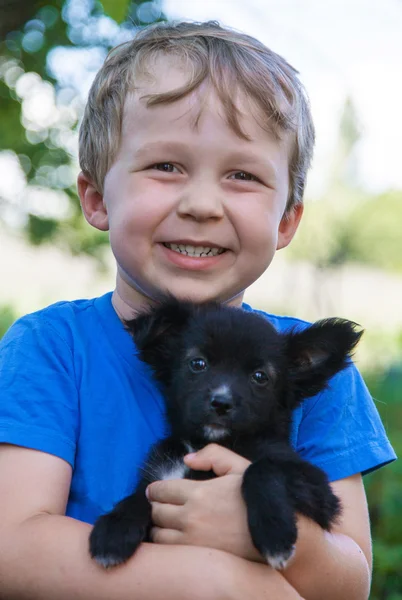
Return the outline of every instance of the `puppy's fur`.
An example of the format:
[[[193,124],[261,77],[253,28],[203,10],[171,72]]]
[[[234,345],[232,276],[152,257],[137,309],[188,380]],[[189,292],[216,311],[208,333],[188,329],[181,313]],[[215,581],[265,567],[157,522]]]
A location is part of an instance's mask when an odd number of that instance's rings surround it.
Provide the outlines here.
[[[349,320],[329,319],[318,322],[301,331],[294,330],[286,334],[278,333],[265,317],[240,309],[212,303],[198,305],[167,299],[151,311],[126,324],[136,343],[140,358],[152,367],[156,380],[162,385],[166,403],[166,414],[171,434],[151,449],[137,490],[96,522],[90,537],[90,551],[93,558],[105,568],[125,562],[147,537],[151,522],[151,507],[145,496],[145,487],[157,479],[179,478],[204,479],[214,477],[212,472],[193,471],[184,465],[182,457],[190,451],[196,451],[212,441],[216,441],[253,462],[243,474],[242,493],[247,509],[249,529],[254,545],[273,568],[283,568],[293,553],[297,536],[296,512],[315,520],[323,528],[329,531],[340,512],[340,502],[333,492],[323,471],[300,458],[289,444],[292,410],[306,398],[323,390],[332,376],[347,366],[350,354],[362,335]]]

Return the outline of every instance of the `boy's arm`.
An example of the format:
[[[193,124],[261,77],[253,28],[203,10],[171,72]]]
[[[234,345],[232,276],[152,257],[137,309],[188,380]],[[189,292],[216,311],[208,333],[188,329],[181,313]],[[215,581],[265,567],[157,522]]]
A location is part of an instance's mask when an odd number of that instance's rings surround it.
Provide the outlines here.
[[[369,517],[367,503],[361,474],[331,483],[333,490],[341,500],[343,511],[339,524],[334,527],[331,533],[325,532],[315,523],[300,515],[298,522],[299,534],[295,558],[284,572],[285,578],[308,600],[320,600],[324,597],[328,600],[366,600],[369,595],[371,578],[372,556]]]
[[[202,545],[218,548],[252,560],[263,560],[252,544],[248,531],[246,511],[240,492],[242,474],[250,462],[225,448],[212,443],[190,458],[186,458],[186,463],[193,468],[204,470],[213,469],[219,477],[208,481],[175,480],[155,482],[149,486],[149,496],[153,502],[153,520],[159,525],[153,531],[153,540],[163,544],[176,543]],[[298,527],[299,532],[295,556],[282,573],[284,578],[307,600],[367,600],[370,586],[371,554],[370,526],[366,499],[361,475],[354,476],[332,483],[335,493],[340,497],[343,507],[343,512],[339,523],[330,535],[316,524],[303,516],[299,516]]]
[[[14,600],[93,600],[129,599],[134,600],[215,600],[254,598],[285,600],[300,600],[300,595],[278,574],[259,563],[253,563],[221,551],[204,547],[166,546],[144,543],[127,564],[110,571],[101,570],[89,557],[88,548],[89,525],[64,516],[71,479],[71,467],[64,461],[51,455],[15,446],[0,444],[0,597]]]

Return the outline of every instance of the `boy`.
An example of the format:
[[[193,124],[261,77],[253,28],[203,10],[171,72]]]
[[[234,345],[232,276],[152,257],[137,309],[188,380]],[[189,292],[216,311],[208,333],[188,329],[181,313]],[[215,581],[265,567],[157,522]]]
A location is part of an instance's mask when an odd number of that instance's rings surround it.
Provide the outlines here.
[[[292,441],[300,454],[325,469],[344,507],[342,518],[330,536],[301,516],[295,557],[282,573],[267,567],[250,542],[240,490],[241,475],[248,461],[214,444],[186,460],[195,468],[213,468],[219,477],[209,482],[171,481],[154,483],[147,491],[153,504],[153,544],[143,544],[127,564],[106,573],[88,557],[88,536],[94,519],[133,489],[139,468],[151,443],[164,434],[163,401],[145,366],[139,361],[121,320],[133,317],[165,291],[198,302],[213,299],[241,307],[244,290],[267,269],[276,250],[290,243],[303,213],[302,196],[314,138],[309,108],[295,71],[281,58],[253,39],[213,24],[179,24],[146,28],[133,41],[113,50],[93,84],[81,129],[79,190],[84,216],[93,227],[108,231],[118,270],[115,292],[96,299],[60,303],[18,321],[3,339],[0,357],[1,436],[0,459],[0,596],[9,599],[199,599],[292,598],[362,600],[368,596],[371,562],[368,512],[360,474],[395,459],[371,399],[354,367],[335,377],[329,391],[307,401],[294,415]],[[285,329],[296,324],[297,320],[268,315],[276,327]]]

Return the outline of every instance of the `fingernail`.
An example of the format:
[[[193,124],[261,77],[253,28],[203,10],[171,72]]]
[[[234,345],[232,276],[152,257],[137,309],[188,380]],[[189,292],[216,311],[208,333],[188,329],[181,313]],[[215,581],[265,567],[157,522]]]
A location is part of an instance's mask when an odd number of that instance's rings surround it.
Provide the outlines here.
[[[196,456],[196,453],[188,453],[190,454],[186,454],[185,457],[186,458],[191,460],[192,459]]]
[[[145,491],[146,498],[149,500],[150,500],[149,493],[149,486],[148,486]]]

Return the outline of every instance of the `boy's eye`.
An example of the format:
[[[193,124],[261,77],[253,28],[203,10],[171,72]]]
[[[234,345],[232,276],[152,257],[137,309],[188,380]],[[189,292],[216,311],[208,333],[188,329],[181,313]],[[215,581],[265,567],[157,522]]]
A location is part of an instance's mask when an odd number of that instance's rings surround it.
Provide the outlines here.
[[[266,373],[263,371],[258,370],[253,373],[251,377],[252,382],[260,386],[264,386],[268,383],[269,379]]]
[[[165,162],[163,163],[159,163],[152,165],[152,168],[158,170],[165,172],[169,172],[170,173],[175,171],[175,168],[177,171],[177,168],[171,163]]]
[[[192,372],[196,373],[204,371],[207,369],[207,363],[205,359],[201,358],[194,358],[189,361],[189,367]]]
[[[235,173],[234,173],[232,177],[238,180],[245,181],[258,181],[258,178],[256,177],[250,173],[243,171],[239,171]]]

